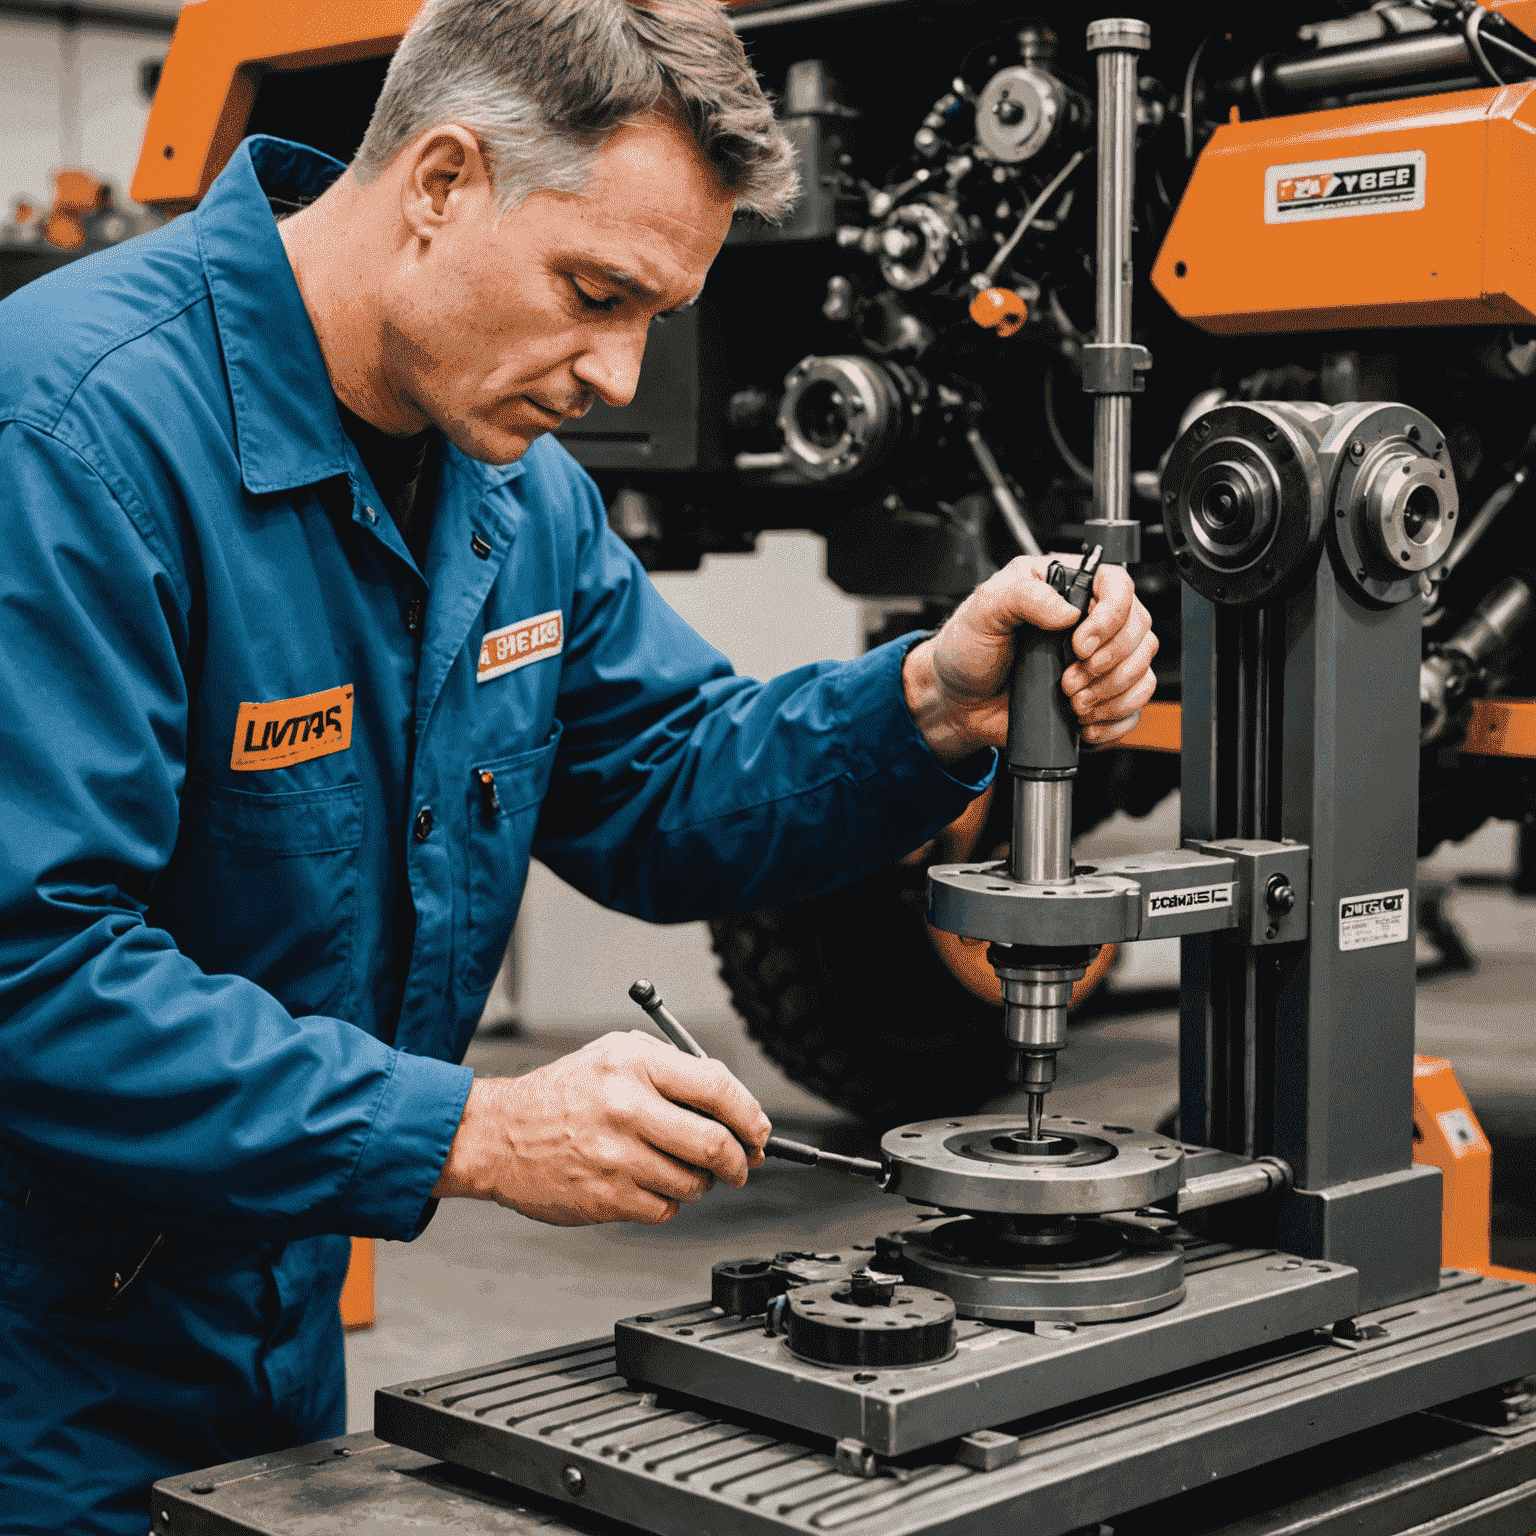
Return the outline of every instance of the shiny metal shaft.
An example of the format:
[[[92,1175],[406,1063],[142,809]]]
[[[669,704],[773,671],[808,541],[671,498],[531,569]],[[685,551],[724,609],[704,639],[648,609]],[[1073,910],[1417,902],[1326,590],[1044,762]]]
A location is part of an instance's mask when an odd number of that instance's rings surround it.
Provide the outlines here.
[[[1067,884],[1072,880],[1071,834],[1072,779],[1043,780],[1014,777],[1013,840],[1010,857],[1010,874],[1014,880],[1029,884]]]
[[[1131,226],[1134,191],[1138,57],[1150,42],[1150,27],[1136,19],[1107,19],[1092,23],[1088,29],[1088,50],[1096,54],[1098,95],[1097,148],[1098,187],[1096,261],[1097,292],[1096,325],[1099,344],[1130,345],[1132,297]],[[1131,493],[1130,435],[1131,405],[1129,394],[1099,394],[1095,402],[1094,518],[1127,520]]]

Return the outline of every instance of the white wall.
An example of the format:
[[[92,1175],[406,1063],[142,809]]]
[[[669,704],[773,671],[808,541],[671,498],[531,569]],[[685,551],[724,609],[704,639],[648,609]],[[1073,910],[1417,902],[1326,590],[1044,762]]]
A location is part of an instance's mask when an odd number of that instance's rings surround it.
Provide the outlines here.
[[[162,34],[84,26],[69,29],[49,22],[0,15],[0,218],[7,214],[16,195],[24,194],[46,207],[51,200],[53,172],[67,166],[81,166],[114,183],[123,206],[137,161],[149,107],[137,88],[140,62],[164,57],[170,39]],[[176,13],[177,0],[132,0],[134,10]]]

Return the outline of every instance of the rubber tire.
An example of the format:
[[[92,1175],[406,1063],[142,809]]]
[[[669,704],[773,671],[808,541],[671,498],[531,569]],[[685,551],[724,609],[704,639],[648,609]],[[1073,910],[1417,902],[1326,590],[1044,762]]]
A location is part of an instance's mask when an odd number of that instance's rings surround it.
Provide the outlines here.
[[[881,1130],[921,1118],[970,1112],[1006,1088],[1009,1059],[996,1010],[971,997],[952,977],[925,936],[923,916],[927,874],[921,867],[890,866],[835,892],[771,911],[746,914],[709,924],[720,973],[753,1041],[798,1085]]]
[[[795,1083],[879,1130],[922,1119],[971,1113],[1006,1089],[1012,1054],[1003,1042],[999,1009],[976,1000],[950,973],[928,939],[925,922],[926,870],[922,865],[891,865],[839,890],[770,911],[739,915],[709,924],[720,975],[751,1038]],[[1080,836],[1119,807],[1143,816],[1177,784],[1178,758],[1130,751],[1084,755],[1074,798],[1074,833]],[[997,808],[979,842],[986,849],[1007,832],[1006,812]]]

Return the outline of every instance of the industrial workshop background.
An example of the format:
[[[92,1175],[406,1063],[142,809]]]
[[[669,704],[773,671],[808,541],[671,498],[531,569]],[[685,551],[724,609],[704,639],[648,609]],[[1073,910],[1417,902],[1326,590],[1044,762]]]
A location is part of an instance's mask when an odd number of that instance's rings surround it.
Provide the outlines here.
[[[1330,476],[1345,458],[1338,442],[1324,450],[1307,436],[1306,414],[1319,399],[1340,410],[1379,399],[1406,400],[1416,413],[1419,388],[1440,390],[1439,403],[1456,407],[1455,417],[1427,404],[1414,417],[1409,447],[1392,448],[1405,456],[1401,470],[1428,477],[1434,473],[1429,444],[1437,461],[1444,450],[1458,478],[1461,545],[1450,545],[1456,511],[1453,500],[1438,502],[1424,539],[1408,534],[1417,544],[1444,535],[1432,561],[1414,565],[1411,590],[1394,579],[1404,573],[1390,564],[1385,575],[1367,575],[1368,550],[1355,574],[1339,572],[1340,585],[1377,583],[1369,599],[1430,612],[1443,582],[1442,638],[1464,637],[1463,651],[1450,647],[1440,656],[1431,644],[1419,683],[1425,707],[1423,720],[1411,722],[1397,742],[1410,763],[1413,756],[1414,733],[1423,725],[1425,794],[1434,798],[1425,823],[1436,829],[1427,839],[1420,837],[1417,1048],[1422,1053],[1414,1082],[1413,1170],[1397,1169],[1394,1174],[1424,1174],[1424,1164],[1440,1167],[1447,1175],[1443,1243],[1429,1205],[1429,1221],[1414,1226],[1422,1274],[1415,1281],[1383,1280],[1373,1273],[1364,1294],[1382,1306],[1403,1296],[1423,1297],[1433,1287],[1437,1254],[1441,1263],[1458,1266],[1495,1283],[1520,1270],[1536,1269],[1536,1022],[1533,1022],[1532,977],[1536,974],[1536,930],[1530,896],[1536,894],[1531,799],[1521,800],[1510,785],[1529,785],[1530,759],[1536,758],[1536,706],[1526,696],[1530,689],[1529,634],[1509,649],[1503,645],[1529,616],[1530,590],[1516,577],[1516,597],[1508,597],[1511,570],[1526,570],[1532,544],[1528,508],[1520,497],[1532,455],[1498,418],[1507,403],[1530,400],[1528,385],[1536,377],[1536,332],[1523,326],[1484,327],[1488,331],[1487,346],[1464,348],[1476,379],[1463,396],[1439,378],[1424,384],[1386,352],[1375,353],[1352,332],[1349,341],[1324,351],[1327,342],[1313,338],[1315,353],[1298,362],[1283,342],[1265,349],[1286,324],[1268,324],[1265,314],[1238,310],[1245,293],[1200,287],[1198,302],[1207,306],[1196,318],[1211,332],[1227,331],[1239,339],[1226,354],[1225,383],[1231,388],[1182,389],[1204,366],[1199,349],[1211,340],[1201,336],[1187,348],[1152,345],[1166,385],[1151,384],[1136,410],[1155,423],[1139,443],[1132,498],[1144,503],[1121,522],[1147,521],[1147,577],[1144,579],[1161,628],[1166,624],[1169,644],[1159,672],[1160,700],[1149,712],[1131,753],[1100,754],[1085,769],[1080,807],[1089,806],[1085,821],[1093,824],[1075,852],[1085,862],[1088,858],[1108,867],[1124,856],[1139,856],[1144,850],[1169,850],[1159,857],[1178,858],[1179,808],[1173,786],[1179,781],[1179,578],[1171,571],[1176,558],[1156,504],[1165,496],[1170,507],[1180,502],[1170,485],[1187,469],[1186,489],[1203,470],[1201,421],[1222,408],[1221,429],[1243,442],[1244,462],[1262,460],[1266,444],[1287,432],[1286,441],[1315,447]],[[902,506],[900,495],[887,495],[870,512],[867,537],[851,556],[847,534],[840,545],[835,539],[830,561],[840,583],[828,579],[829,547],[820,533],[774,525],[774,519],[746,524],[723,535],[705,526],[702,537],[691,520],[696,509],[681,473],[672,482],[654,464],[635,466],[604,458],[600,432],[582,444],[567,438],[610,494],[610,518],[645,558],[665,599],[743,672],[764,678],[813,660],[856,657],[872,638],[923,626],[988,568],[1034,535],[1023,525],[1026,474],[1055,475],[1049,488],[1029,510],[1050,548],[1068,549],[1070,518],[1087,500],[1094,473],[1075,457],[1057,420],[1070,412],[1052,394],[1069,374],[1080,423],[1091,420],[1095,402],[1083,403],[1079,385],[1094,390],[1079,354],[1086,331],[1078,335],[1056,289],[1021,280],[1014,288],[972,286],[976,293],[968,312],[954,296],[966,292],[958,272],[983,277],[980,260],[975,255],[956,256],[967,240],[981,246],[984,221],[1024,229],[1033,222],[1032,238],[1069,228],[1069,201],[1051,202],[1088,152],[1067,161],[1027,211],[1008,202],[1012,187],[997,193],[990,185],[979,211],[952,218],[940,201],[901,200],[933,174],[924,164],[894,193],[862,177],[888,175],[895,158],[872,153],[867,163],[837,153],[844,124],[862,116],[855,102],[868,84],[844,73],[841,83],[817,61],[792,52],[787,42],[780,57],[766,44],[764,52],[779,61],[772,87],[780,93],[786,115],[797,118],[801,153],[823,155],[823,186],[841,186],[815,213],[827,217],[817,238],[836,264],[806,280],[807,265],[799,267],[797,323],[805,322],[807,341],[786,373],[781,359],[762,369],[761,379],[730,394],[729,420],[714,425],[737,434],[732,443],[737,451],[723,456],[718,473],[738,475],[744,503],[756,510],[774,496],[787,508],[776,521],[793,524],[802,505],[811,508],[809,522],[860,476],[862,455],[873,467],[888,466],[907,450],[928,454],[937,411],[921,425],[911,400],[927,388],[919,364],[933,334],[926,333],[925,308],[946,281],[953,284],[942,300],[957,307],[948,321],[980,348],[1010,339],[1025,323],[1025,314],[1053,329],[1037,350],[1052,352],[1033,400],[1043,407],[1037,439],[1026,446],[1036,456],[1031,469],[1000,470],[980,427],[991,433],[996,420],[981,397],[953,400],[944,395],[944,385],[933,396],[954,419],[971,426],[950,434],[946,470],[959,460],[971,492],[951,505],[934,492],[933,507]],[[501,1213],[444,1208],[430,1232],[409,1250],[394,1244],[383,1258],[377,1333],[355,1335],[349,1344],[350,1427],[360,1432],[374,1425],[372,1392],[430,1372],[450,1372],[498,1358],[567,1343],[579,1333],[605,1328],[622,1311],[639,1305],[662,1309],[701,1293],[700,1277],[711,1262],[729,1253],[736,1231],[755,1248],[771,1251],[775,1243],[763,1234],[788,1229],[792,1219],[804,1222],[805,1243],[813,1246],[854,1208],[858,1196],[830,1193],[808,1215],[783,1168],[756,1176],[734,1217],[713,1228],[701,1212],[687,1212],[673,1233],[552,1234],[546,1228],[530,1233],[525,1224],[510,1238],[507,1226],[492,1223]],[[894,1085],[896,1069],[877,1059],[865,1079],[856,1078],[845,1065],[794,1057],[787,1077],[755,1051],[720,979],[718,949],[730,953],[731,933],[712,937],[706,925],[651,927],[602,910],[535,865],[516,929],[472,1052],[471,1065],[493,1072],[526,1070],[610,1027],[635,1027],[639,1017],[626,1002],[627,984],[637,974],[650,974],[661,984],[669,1005],[760,1094],[779,1125],[820,1142],[823,1147],[864,1154],[900,1116],[888,1106],[898,1101],[910,1119],[919,1119],[919,1095],[933,1089],[919,1072]],[[148,230],[177,200],[178,193],[162,193],[160,213],[133,203],[128,190],[137,170],[143,176],[140,148],[178,8],[171,0],[138,0],[136,4],[51,5],[42,0],[0,0],[0,295],[54,266]],[[1098,1124],[1099,1118],[1116,1118],[1145,1131],[1146,1145],[1126,1143],[1126,1151],[1145,1151],[1150,1161],[1169,1147],[1160,1138],[1182,1135],[1224,1144],[1215,1115],[1196,1132],[1172,1120],[1178,1093],[1178,1025],[1173,1012],[1179,976],[1179,939],[1202,932],[1194,914],[1182,914],[1166,930],[1153,923],[1154,901],[1166,887],[1147,883],[1142,945],[1107,943],[1100,960],[1081,981],[1068,1059],[1071,1069],[1051,1103],[1062,1115],[1093,1115],[1099,1131],[1130,1136],[1127,1127]],[[989,926],[1007,902],[991,901],[974,890],[954,895],[975,872],[935,877],[938,888],[960,904],[947,933],[931,932],[932,948],[918,940],[920,961],[936,969],[935,954],[950,968],[944,982],[984,1022],[987,1037],[979,1046],[977,1030],[953,1054],[977,1065],[975,1099],[953,1110],[957,1115],[988,1107],[983,1100],[1005,1085],[1001,1073],[985,1076],[1007,1053],[995,1035],[1000,1008],[983,1013],[974,998],[991,1005],[997,984],[978,946],[971,960],[953,946],[953,936],[987,933],[1002,947],[1031,941],[999,938]],[[982,80],[995,70],[984,95],[994,91],[991,110],[1003,128],[977,129],[987,154],[1003,165],[1029,159],[1037,151],[1021,149],[1018,139],[988,141],[1021,120],[1009,115],[1016,103],[993,83],[1007,76],[1022,95],[1039,87],[1050,106],[1037,123],[1019,108],[1022,120],[1040,128],[1040,144],[1051,138],[1053,114],[1067,112],[1067,96],[1038,85],[1050,79],[1058,40],[1045,27],[1021,26],[1006,42],[1022,63],[985,53],[994,43],[978,43],[966,59]],[[946,88],[953,60],[929,62],[916,56],[901,61],[907,69],[887,96],[901,97],[899,112],[888,100],[867,115],[886,129],[896,121],[902,157],[956,153],[949,163],[956,184],[971,170],[973,146],[941,143],[951,117],[962,116],[956,96],[939,94]],[[663,1312],[661,1324],[649,1313],[625,1322],[630,1357],[658,1373],[654,1378],[630,1372],[642,1384],[691,1370],[691,1350],[659,1335],[673,1331],[678,1336],[691,1334],[688,1328],[671,1328],[678,1319]],[[915,862],[909,878],[895,882],[904,890],[911,921],[909,938],[922,932],[921,892],[930,865],[983,857],[1002,845],[982,830],[982,817]],[[1194,83],[1201,53],[1196,51],[1184,81],[1182,133],[1177,124],[1180,102],[1174,94],[1151,92],[1142,107],[1147,121],[1163,122],[1162,153],[1172,145],[1182,173],[1197,159]],[[865,962],[854,929],[841,929],[822,909],[821,925],[784,963],[802,963],[812,953],[825,977]],[[1310,39],[1325,48],[1367,45],[1417,27],[1412,6],[1383,4],[1370,13],[1380,20],[1330,21],[1338,31]],[[1278,72],[1264,78],[1258,65],[1250,77],[1239,70],[1220,81],[1235,94],[1228,105],[1210,114],[1223,129],[1271,115],[1264,105],[1264,91],[1282,93],[1287,87]],[[913,583],[925,596],[855,597],[849,592],[880,593],[880,559],[890,534],[890,566],[897,570],[908,548],[929,558],[928,584]],[[1286,901],[1275,901],[1269,910],[1275,921],[1266,934],[1263,915],[1250,939],[1256,955],[1269,941],[1290,942],[1290,933],[1279,933],[1297,899],[1288,880],[1294,877],[1302,888],[1301,909],[1306,912],[1306,889],[1301,864],[1274,875],[1266,889],[1274,896],[1277,880]],[[889,1443],[873,1447],[845,1441],[838,1444],[837,1475],[876,1477],[876,1451],[906,1454],[893,1411]],[[1242,1178],[1259,1169],[1263,1194],[1288,1185],[1293,1171],[1269,1158],[1242,1158],[1245,1148],[1226,1146],[1244,1166]],[[1497,530],[1505,545],[1490,539],[1470,566],[1483,586],[1456,588],[1454,568],[1508,507],[1513,509]],[[772,1009],[756,994],[762,1009],[752,1020],[757,1035],[793,1029],[793,1012],[776,993]],[[1148,1161],[1140,1194],[1121,1204],[1150,1207],[1168,1194],[1162,1183],[1178,1181],[1165,1169],[1162,1173]],[[1187,275],[1170,238],[1157,255],[1153,281],[1166,298],[1166,284]],[[1190,1212],[1234,1199],[1231,1187],[1185,1185],[1183,1205]],[[1040,1102],[1031,1104],[1030,1133],[1018,1147],[998,1148],[1006,1157],[1041,1157]],[[882,976],[892,1014],[916,1012],[915,989],[904,989],[905,977]],[[1368,787],[1343,775],[1332,791],[1353,815],[1372,799]],[[411,1431],[416,1410],[403,1396],[422,1397],[420,1388],[406,1388],[392,1402],[401,1444],[416,1444],[399,1426]],[[751,261],[776,253],[746,250],[756,237],[750,233],[728,255],[740,263],[725,274],[760,271]],[[1316,744],[1288,716],[1286,750],[1299,763]],[[1382,765],[1373,758],[1374,743],[1348,739],[1340,755],[1350,765]],[[924,1203],[950,1210],[971,1210],[952,1190],[960,1187],[963,1171]],[[1220,531],[1220,519],[1212,512],[1209,527],[1191,493],[1182,504],[1196,535]],[[1057,816],[1059,844],[1071,884],[1071,801]],[[925,1251],[903,1253],[901,1262],[933,1264],[933,1285],[949,1284],[955,1278]],[[720,1397],[729,1408],[757,1412],[755,1383]],[[1065,1037],[1066,999],[1073,994],[1073,978],[1056,978],[1053,1006]],[[970,1191],[978,1212],[1033,1218],[1041,1214],[999,1206],[996,1212],[985,1202],[998,1196]],[[1404,817],[1398,851],[1407,862],[1404,884],[1412,885],[1411,817]],[[1172,223],[1182,187],[1164,188],[1160,237]],[[1343,1318],[1334,1325],[1340,1348],[1371,1340],[1372,1323],[1363,1332],[1337,1332],[1352,1320]],[[252,119],[276,130],[281,119],[276,92]],[[772,1298],[736,1299],[737,1310],[745,1317],[766,1306],[766,1316],[774,1317]],[[734,981],[748,990],[764,981],[761,968],[737,967]],[[903,1166],[903,1177],[916,1182],[913,1165],[900,1163],[905,1150],[884,1148],[887,1167]],[[1483,1131],[1492,1141],[1493,1250],[1488,1249],[1489,1147]],[[873,1294],[881,1277],[864,1276],[861,1306],[890,1300]],[[1409,670],[1419,667],[1417,631],[1400,648]],[[1031,1337],[1057,1337],[1049,1333],[1052,1318],[1018,1310],[1016,1315],[1046,1329]],[[1214,576],[1201,594],[1214,605],[1230,597]],[[1074,295],[1083,307],[1075,318],[1085,324],[1093,305],[1088,283]],[[1498,436],[1501,446],[1485,455],[1474,428],[1488,423],[1490,443]],[[1309,1302],[1317,1311],[1323,1334],[1334,1317],[1329,1301]],[[1459,368],[1464,359],[1448,344],[1429,360],[1436,366],[1451,358]],[[1435,75],[1433,90],[1467,89],[1467,82]],[[1349,322],[1384,327],[1392,322],[1351,310]],[[999,246],[990,273],[1009,252],[1001,228],[989,232]],[[1143,552],[1131,544],[1105,558],[1136,562]],[[1156,310],[1161,324],[1191,316],[1168,305]],[[1084,1212],[1120,1211],[1109,1195],[1096,1196],[1102,1204],[1082,1207]],[[966,1466],[993,1471],[984,1444]],[[1504,592],[1506,607],[1478,607],[1483,594]],[[1358,1083],[1333,1084],[1341,1100],[1349,1093],[1369,1099]],[[997,805],[987,826],[997,834],[1009,807]],[[1202,858],[1220,847],[1213,827],[1202,835],[1208,846],[1199,851]],[[1269,590],[1232,597],[1232,605],[1269,599]],[[1460,315],[1454,324],[1469,331],[1489,317]],[[939,545],[957,569],[937,575]],[[1231,1168],[1194,1172],[1194,1178],[1219,1181]],[[1218,647],[1214,628],[1198,639],[1214,657]],[[1133,1298],[1137,1308],[1165,1303],[1163,1294]],[[1296,112],[1315,103],[1304,99],[1304,86],[1294,84]],[[1494,785],[1504,798],[1484,802],[1480,785]],[[1128,398],[1134,388],[1128,360],[1120,391]],[[1296,1250],[1309,1259],[1338,1259],[1332,1252]],[[1084,426],[1077,446],[1092,457],[1095,450],[1087,446],[1091,435]],[[430,1424],[420,1445],[438,1454]],[[757,1348],[757,1327],[741,1347],[744,1355]],[[380,66],[381,52],[363,53],[360,62]],[[1378,894],[1403,895],[1385,890],[1397,881],[1382,875]],[[826,998],[837,994],[829,983],[815,1006],[828,1009]],[[1153,431],[1163,431],[1156,450],[1144,452]],[[1070,276],[1050,275],[1072,297]],[[1092,270],[1089,256],[1073,250],[1083,271]],[[1081,1313],[1089,1324],[1103,1320],[1090,1306]],[[697,337],[697,362],[713,342]],[[1183,580],[1199,591],[1187,558]],[[705,458],[702,429],[696,432],[698,460]],[[1406,1177],[1405,1187],[1418,1186],[1422,1195],[1425,1178]],[[613,434],[616,455],[625,452],[622,433]],[[1478,760],[1463,778],[1457,761]],[[1403,996],[1412,995],[1413,975],[1409,965]],[[1344,1264],[1366,1267],[1357,1254],[1347,1254]],[[1509,1396],[1511,1420],[1525,1409]],[[926,1451],[931,1441],[913,1438],[911,1448]],[[1199,771],[1185,759],[1185,784]],[[921,66],[922,98],[911,89]],[[677,422],[665,423],[657,432],[658,443]],[[1174,511],[1165,514],[1168,528],[1179,527]],[[1319,942],[1318,953],[1332,956],[1333,945]],[[1264,856],[1285,856],[1285,850],[1268,846]],[[807,1428],[783,1408],[783,1421]],[[786,1053],[768,1041],[770,1053],[783,1060]],[[1126,88],[1134,100],[1137,83],[1133,73]],[[1172,479],[1160,482],[1159,475],[1172,463]],[[786,1256],[799,1262],[813,1257],[797,1251]],[[1402,428],[1381,427],[1383,441]],[[261,118],[261,109],[277,114],[269,125]],[[1087,96],[1073,100],[1072,111],[1083,109]],[[1007,173],[994,176],[995,186],[1005,187]],[[1487,804],[1497,805],[1494,818],[1486,822]],[[972,1320],[995,1315],[973,1308]],[[1196,628],[1187,629],[1191,649],[1196,645]],[[1129,427],[1122,445],[1129,465]],[[896,543],[914,529],[911,546]],[[1186,973],[1186,993],[1199,990]],[[1100,379],[1101,395],[1117,392]],[[1342,915],[1338,951],[1345,952]],[[1308,700],[1308,707],[1322,714],[1322,703]],[[1122,337],[1125,353],[1140,350]],[[1523,805],[1525,825],[1512,819]],[[910,1019],[903,1025],[909,1035],[918,1031]],[[1186,669],[1186,678],[1198,674],[1198,663]],[[1078,207],[1079,229],[1088,193]],[[875,1381],[873,1376],[853,1376],[853,1382]],[[1344,721],[1343,740],[1356,722]],[[880,1257],[895,1262],[892,1251],[881,1250]],[[1451,320],[1436,335],[1451,335]],[[848,406],[868,400],[865,412]],[[1517,517],[1523,535],[1510,533]],[[905,569],[890,586],[900,589],[900,578],[909,574]],[[1410,502],[1403,505],[1403,522],[1408,522]],[[1462,329],[1456,329],[1457,345],[1466,340]],[[1246,1148],[1247,1155],[1264,1150],[1255,1144]],[[1314,926],[1310,939],[1319,940],[1322,930]],[[1049,460],[1050,469],[1040,473],[1040,460]],[[1103,766],[1113,756],[1118,766],[1111,770]],[[1218,767],[1207,764],[1214,785]],[[1299,310],[1303,305],[1294,297],[1286,302]],[[1406,1252],[1413,1244],[1404,1238],[1399,1245]],[[1360,877],[1367,889],[1379,882]],[[1450,517],[1439,523],[1441,513],[1451,507]],[[977,323],[967,330],[964,313]],[[1507,282],[1512,292],[1523,277]],[[1340,477],[1352,472],[1348,465],[1338,470]],[[964,158],[966,171],[952,170]],[[1413,324],[1440,323],[1422,317]],[[1006,1106],[1017,1119],[1018,1104]],[[656,1340],[646,1330],[656,1323]],[[1282,586],[1289,572],[1274,578]],[[695,463],[670,467],[693,470]],[[1080,32],[1075,13],[1071,31]],[[1440,1058],[1449,1058],[1458,1076]],[[1304,1192],[1305,1179],[1298,1181],[1298,1193]],[[855,418],[868,412],[863,426]],[[1086,1120],[1067,1121],[1084,1127]]]

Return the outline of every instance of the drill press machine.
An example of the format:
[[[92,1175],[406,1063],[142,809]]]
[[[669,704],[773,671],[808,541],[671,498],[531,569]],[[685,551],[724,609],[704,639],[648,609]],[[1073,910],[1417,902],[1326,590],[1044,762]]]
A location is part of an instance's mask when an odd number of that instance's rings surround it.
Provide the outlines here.
[[[1026,1112],[901,1125],[882,1138],[881,1186],[929,1213],[865,1242],[716,1263],[708,1300],[622,1320],[606,1338],[380,1392],[375,1417],[379,1437],[660,1533],[868,1531],[986,1536],[1021,1515],[1040,1536],[1078,1528],[1536,1372],[1536,1290],[1439,1269],[1440,1173],[1411,1161],[1420,575],[1443,555],[1458,508],[1444,440],[1430,420],[1401,403],[1227,405],[1198,417],[1176,442],[1161,480],[1166,532],[1184,580],[1183,837],[1179,848],[1075,867],[1069,843],[1076,732],[1060,688],[1064,636],[1021,635],[1007,753],[1015,796],[1010,857],[931,869],[928,917],[940,929],[989,942],[1027,1097]],[[1081,612],[1098,561],[1133,562],[1141,529],[1128,517],[1130,404],[1151,361],[1131,340],[1129,239],[1140,21],[1108,19],[1088,28],[1099,71],[1098,340],[1085,351],[1085,386],[1096,395],[1095,506],[1084,566],[1051,577]],[[1101,943],[1182,940],[1179,1136],[1045,1113],[1074,980]]]
[[[715,1264],[708,1301],[623,1319],[610,1337],[378,1393],[379,1437],[660,1533],[868,1530],[983,1536],[1024,1515],[1037,1536],[1053,1536],[1536,1372],[1536,1291],[1439,1268],[1439,1170],[1412,1164],[1413,942],[1418,745],[1419,577],[1448,547],[1459,508],[1445,445],[1434,423],[1406,405],[1224,405],[1184,429],[1163,472],[1164,526],[1184,580],[1183,837],[1180,847],[1087,867],[1071,863],[1071,795],[1078,736],[1061,690],[1062,634],[1021,635],[1008,740],[1015,832],[1009,859],[929,871],[929,921],[989,944],[1026,1093],[1025,1115],[975,1115],[894,1127],[883,1138],[880,1184],[929,1213],[871,1240]],[[1139,526],[1129,519],[1129,404],[1151,359],[1130,340],[1130,188],[1143,22],[1107,19],[1088,28],[1098,65],[1098,340],[1085,350],[1084,385],[1096,395],[1095,507],[1082,568],[1050,576],[1082,612],[1098,562],[1137,560]],[[1181,938],[1180,1136],[1045,1113],[1074,979],[1100,944]]]

